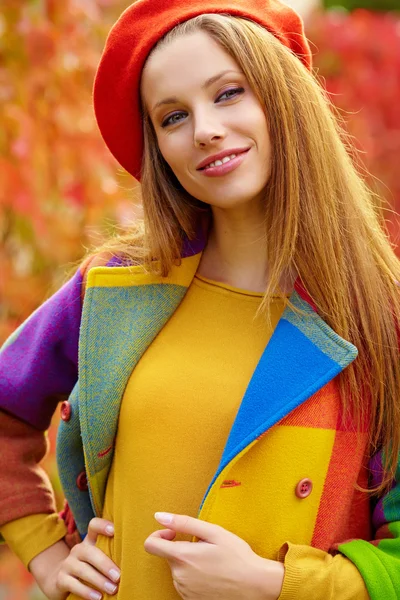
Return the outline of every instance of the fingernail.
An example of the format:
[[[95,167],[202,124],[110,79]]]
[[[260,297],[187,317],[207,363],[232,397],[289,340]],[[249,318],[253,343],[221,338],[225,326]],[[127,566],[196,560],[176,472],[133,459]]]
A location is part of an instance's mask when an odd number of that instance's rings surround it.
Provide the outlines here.
[[[105,527],[105,531],[109,534],[114,534],[114,526],[112,525],[108,525]]]
[[[156,512],[155,515],[154,514],[156,520],[163,524],[171,524],[173,519],[173,515],[169,513],[163,512]]]
[[[117,587],[117,586],[109,582],[107,582],[104,584],[104,588],[107,593],[112,594],[116,591]]]
[[[119,573],[116,569],[112,569],[109,571],[109,575],[112,580],[116,582],[119,581],[120,577],[120,571]]]
[[[101,600],[102,596],[99,592],[92,591],[91,593],[90,591],[90,598],[93,600]]]

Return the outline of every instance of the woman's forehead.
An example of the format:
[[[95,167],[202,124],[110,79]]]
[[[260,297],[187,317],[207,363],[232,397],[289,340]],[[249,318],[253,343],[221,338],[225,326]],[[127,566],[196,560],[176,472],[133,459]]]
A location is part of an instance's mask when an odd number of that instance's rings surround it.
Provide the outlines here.
[[[188,35],[182,36],[156,50],[147,61],[143,70],[141,81],[141,92],[145,100],[151,99],[151,106],[147,107],[152,109],[157,101],[162,101],[165,95],[177,94],[189,87],[199,87],[199,89],[207,87],[212,83],[211,79],[223,72],[230,72],[243,73],[235,60],[209,35],[201,30]]]

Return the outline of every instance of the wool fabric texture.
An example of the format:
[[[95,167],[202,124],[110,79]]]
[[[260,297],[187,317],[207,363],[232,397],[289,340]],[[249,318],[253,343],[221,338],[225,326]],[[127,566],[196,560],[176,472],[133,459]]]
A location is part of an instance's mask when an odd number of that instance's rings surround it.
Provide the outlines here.
[[[304,27],[302,19],[293,9],[277,0],[138,0],[126,9],[111,29],[96,73],[93,92],[94,111],[101,134],[106,144],[119,163],[140,182],[141,176],[143,145],[143,128],[140,109],[140,80],[143,66],[152,48],[166,33],[177,25],[200,14],[213,13],[227,13],[233,16],[248,18],[261,25],[269,31],[300,59],[307,69],[311,70],[312,60],[310,48],[304,33]]]

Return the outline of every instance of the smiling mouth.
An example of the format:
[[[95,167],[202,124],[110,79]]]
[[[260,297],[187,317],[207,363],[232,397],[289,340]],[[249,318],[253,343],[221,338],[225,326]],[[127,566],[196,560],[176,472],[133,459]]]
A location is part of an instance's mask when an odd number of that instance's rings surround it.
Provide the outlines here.
[[[249,151],[250,148],[247,149],[241,152],[237,153],[236,152],[236,156],[239,156]],[[210,163],[199,169],[197,170],[200,171],[207,169],[210,165],[212,163]],[[212,161],[210,162],[214,162],[216,161]],[[222,163],[225,164],[227,163]],[[220,166],[222,165],[217,165]],[[210,167],[213,168],[215,167]],[[229,162],[228,160],[227,162]]]

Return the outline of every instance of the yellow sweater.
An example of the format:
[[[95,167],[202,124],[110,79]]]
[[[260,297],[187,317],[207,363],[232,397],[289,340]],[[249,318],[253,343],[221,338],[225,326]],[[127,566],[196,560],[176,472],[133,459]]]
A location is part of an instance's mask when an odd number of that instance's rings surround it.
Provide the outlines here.
[[[122,570],[118,596],[119,600],[159,598],[176,600],[180,598],[173,585],[169,566],[166,560],[146,553],[143,546],[145,539],[154,531],[162,528],[153,517],[155,511],[168,511],[196,516],[202,499],[218,465],[231,427],[250,378],[272,332],[262,317],[253,318],[262,298],[261,294],[246,292],[196,276],[181,304],[142,357],[128,382],[122,402],[115,453],[106,491],[104,517],[115,523],[115,540],[100,537],[97,545],[111,557]],[[283,302],[275,298],[271,307],[274,327],[283,311]],[[190,541],[190,537],[179,535],[175,539]]]

